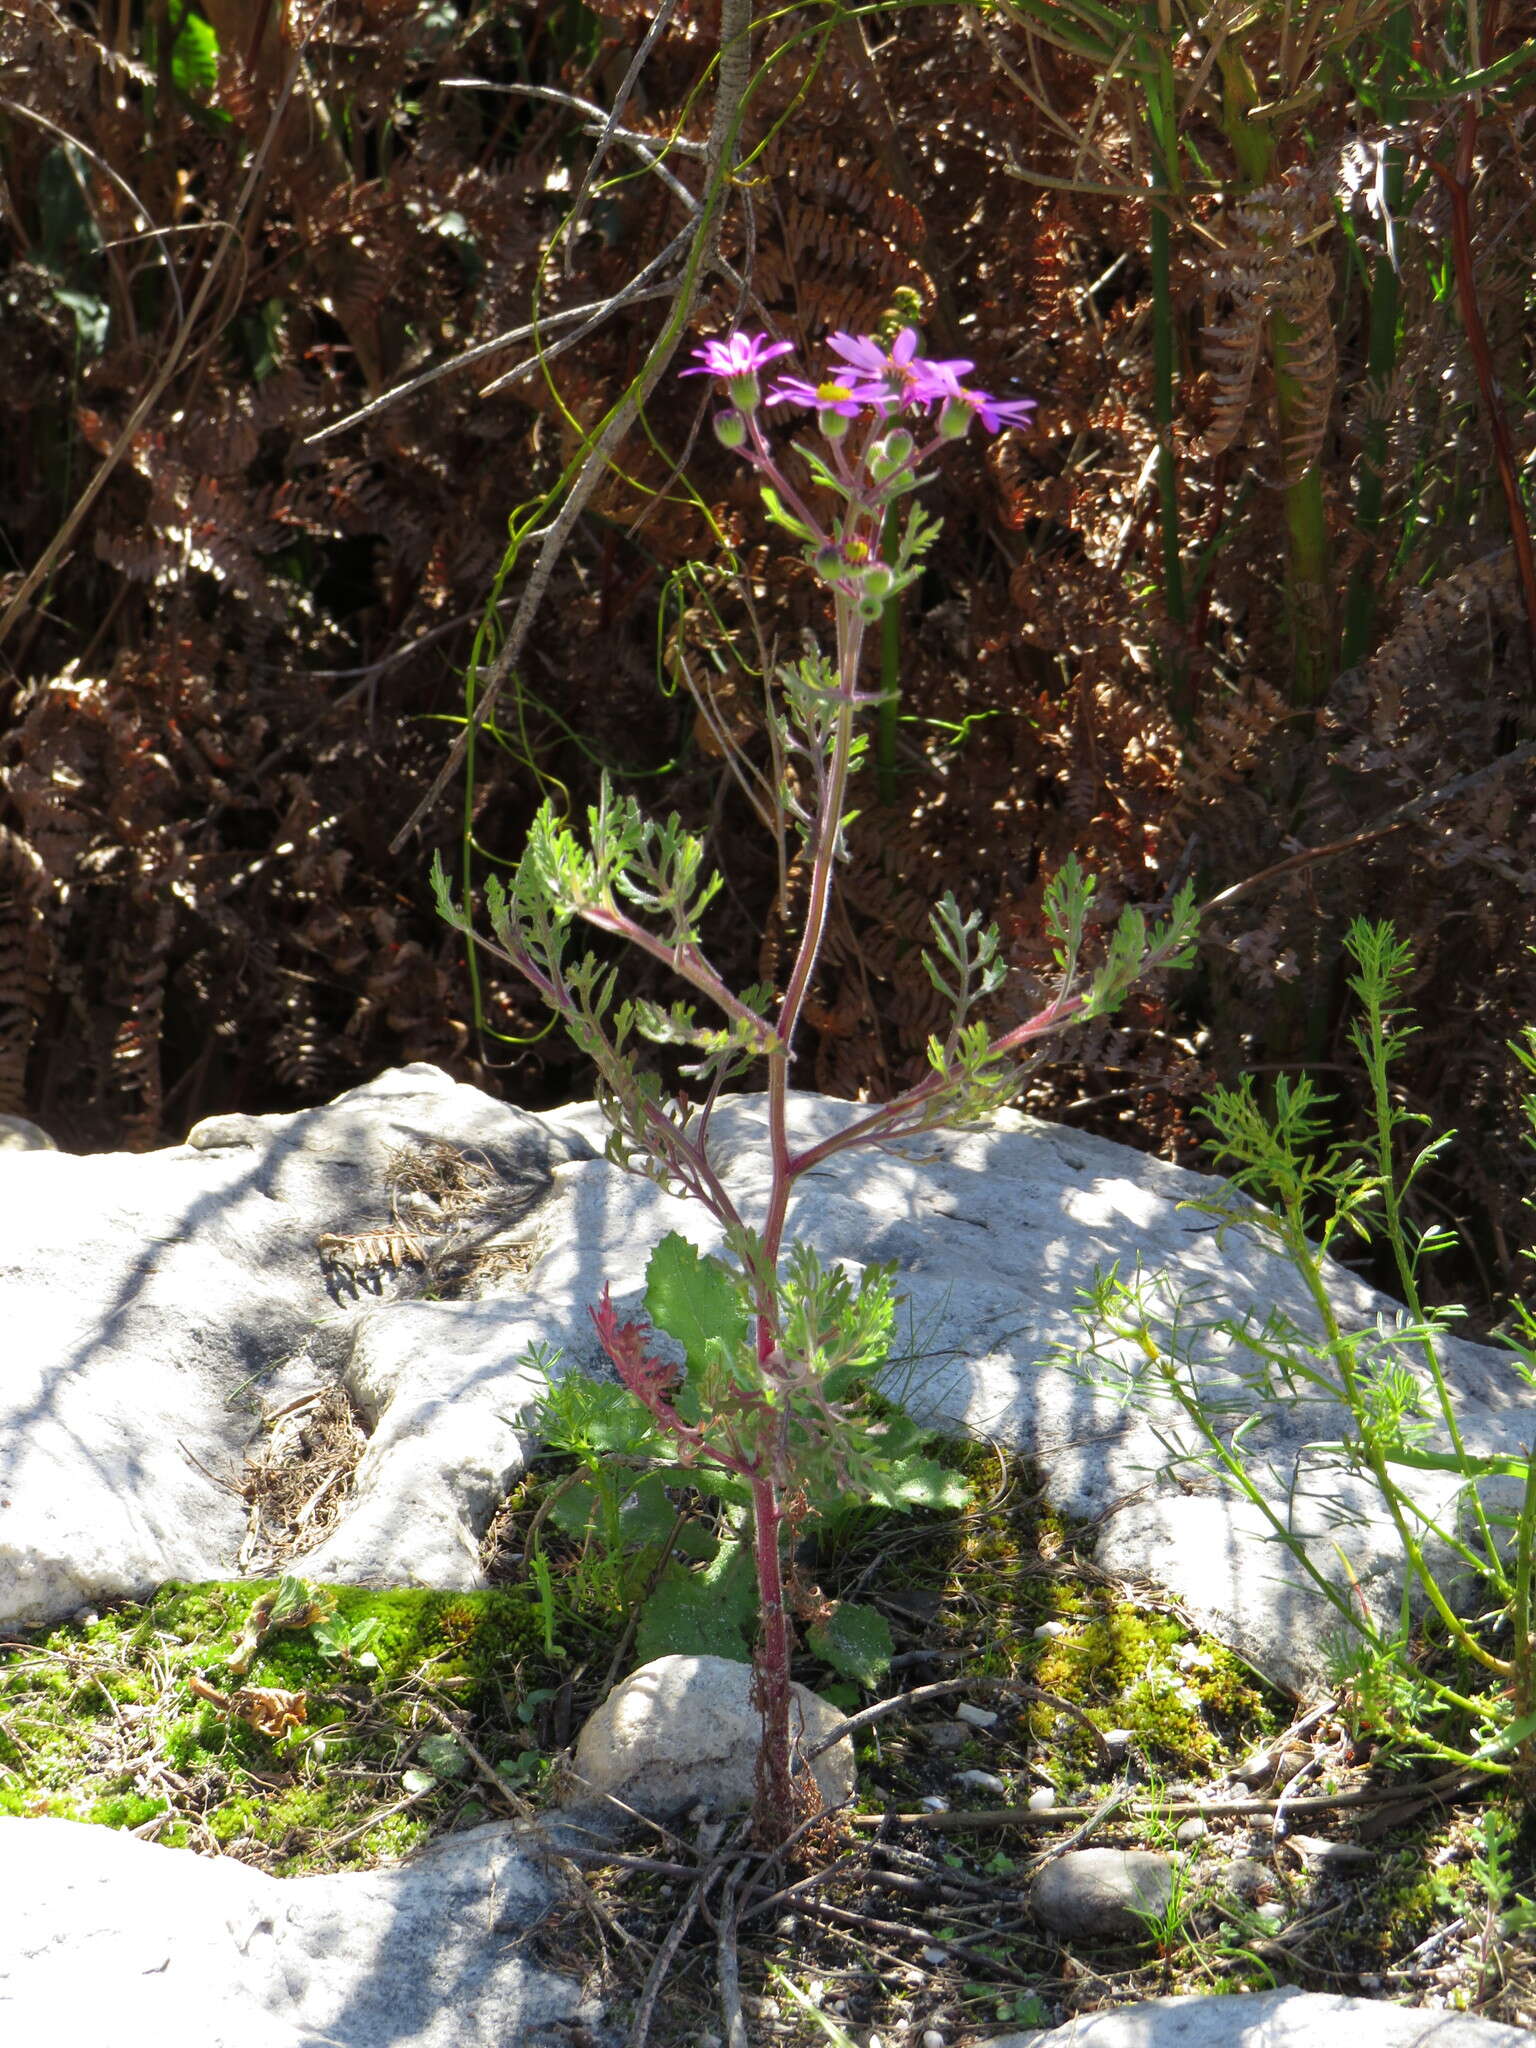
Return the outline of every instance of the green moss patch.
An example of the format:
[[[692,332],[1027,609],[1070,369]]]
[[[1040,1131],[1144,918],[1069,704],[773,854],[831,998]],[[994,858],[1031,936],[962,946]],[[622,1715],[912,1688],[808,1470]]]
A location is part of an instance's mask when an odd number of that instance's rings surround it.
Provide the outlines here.
[[[87,1621],[24,1633],[0,1646],[0,1814],[56,1816],[125,1829],[159,1841],[230,1854],[278,1873],[363,1866],[394,1856],[472,1815],[508,1808],[485,1783],[472,1801],[475,1774],[453,1731],[464,1733],[492,1766],[507,1762],[510,1784],[527,1778],[533,1699],[549,1699],[553,1674],[534,1655],[543,1638],[528,1597],[512,1589],[464,1593],[327,1588],[342,1651],[327,1656],[321,1629],[276,1627],[264,1636],[244,1671],[231,1667],[259,1600],[278,1591],[276,1581],[167,1585],[147,1603],[114,1605]],[[367,1643],[366,1655],[344,1648],[349,1639]]]

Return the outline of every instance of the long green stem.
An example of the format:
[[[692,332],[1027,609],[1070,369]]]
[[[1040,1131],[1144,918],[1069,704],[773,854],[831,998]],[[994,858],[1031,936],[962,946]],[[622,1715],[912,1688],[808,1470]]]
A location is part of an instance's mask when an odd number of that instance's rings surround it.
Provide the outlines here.
[[[753,1274],[759,1366],[767,1367],[779,1342],[778,1268],[790,1194],[801,1167],[791,1158],[787,1126],[787,1097],[795,1037],[825,933],[853,749],[856,689],[865,628],[856,605],[841,593],[835,600],[840,703],[815,814],[817,821],[808,901],[799,946],[781,1004],[768,1065],[768,1104],[772,1181],[767,1212],[759,1239]],[[753,1482],[754,1542],[760,1606],[760,1633],[756,1666],[764,1730],[756,1824],[763,1839],[782,1839],[794,1825],[793,1783],[790,1767],[790,1642],[783,1595],[781,1546],[783,1517],[778,1482],[772,1471],[762,1471]]]
[[[1177,468],[1173,432],[1177,400],[1178,350],[1171,275],[1171,207],[1180,187],[1174,78],[1169,38],[1155,5],[1143,8],[1144,31],[1139,40],[1140,62],[1152,145],[1153,187],[1149,241],[1153,334],[1153,407],[1157,438],[1157,481],[1163,605],[1169,623],[1182,631],[1189,621],[1182,564]],[[1181,645],[1174,654],[1171,679],[1171,705],[1182,728],[1192,730],[1194,718],[1186,650]]]
[[[1384,502],[1384,476],[1388,447],[1388,421],[1385,408],[1385,390],[1396,363],[1401,321],[1401,282],[1393,251],[1389,248],[1376,256],[1370,272],[1370,304],[1366,385],[1376,404],[1364,427],[1355,508],[1356,528],[1364,538],[1373,541],[1380,528]],[[1347,669],[1362,661],[1370,650],[1377,606],[1378,565],[1373,547],[1354,572],[1346,598],[1341,663]],[[1385,150],[1382,188],[1383,210],[1388,224],[1400,218],[1403,198],[1405,152],[1393,144]]]
[[[1286,577],[1292,641],[1291,703],[1298,707],[1314,707],[1325,697],[1333,679],[1334,659],[1330,596],[1330,553],[1321,467],[1315,459],[1282,487],[1288,544]],[[1276,311],[1270,318],[1270,344],[1274,370],[1278,430],[1282,451],[1289,448],[1309,417],[1314,401],[1293,366],[1304,339],[1292,318]]]
[[[1502,1678],[1509,1676],[1509,1665],[1488,1652],[1448,1604],[1403,1508],[1404,1496],[1392,1476],[1375,1430],[1366,1426],[1367,1409],[1355,1367],[1352,1343],[1342,1330],[1317,1259],[1307,1237],[1305,1221],[1297,1204],[1287,1218],[1287,1240],[1292,1259],[1305,1284],[1328,1339],[1328,1350],[1338,1372],[1344,1402],[1360,1429],[1360,1446],[1403,1549],[1410,1570],[1449,1635],[1465,1653]]]

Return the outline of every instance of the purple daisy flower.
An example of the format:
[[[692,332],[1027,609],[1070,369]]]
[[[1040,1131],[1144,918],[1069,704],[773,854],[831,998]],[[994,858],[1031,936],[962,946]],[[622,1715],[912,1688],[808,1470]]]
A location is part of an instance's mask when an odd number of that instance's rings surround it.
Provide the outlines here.
[[[948,438],[956,438],[963,434],[971,416],[979,417],[988,433],[996,433],[1003,427],[1027,428],[1037,407],[1034,399],[1001,400],[980,389],[958,386],[949,395],[939,422],[940,430]]]
[[[828,345],[846,366],[878,388],[860,393],[867,398],[878,396],[888,401],[895,396],[910,405],[937,404],[957,393],[960,374],[975,368],[971,359],[929,359],[917,355],[918,334],[914,328],[902,328],[887,351],[875,337],[852,336],[839,331],[828,336]]]
[[[820,414],[833,413],[845,418],[857,417],[867,401],[853,385],[833,380],[815,386],[801,378],[786,375],[769,388],[766,401],[769,406],[785,403],[816,409]]]
[[[725,339],[710,339],[692,353],[701,360],[679,372],[681,376],[700,374],[729,378],[753,375],[769,361],[792,350],[793,344],[788,341],[770,342],[766,334],[750,335],[739,331]]]

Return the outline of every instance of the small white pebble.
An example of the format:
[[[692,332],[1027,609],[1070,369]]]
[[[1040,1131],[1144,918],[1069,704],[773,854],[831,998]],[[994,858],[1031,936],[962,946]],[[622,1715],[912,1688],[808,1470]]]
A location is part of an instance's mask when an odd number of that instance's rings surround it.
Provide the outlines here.
[[[938,1947],[927,1947],[921,1951],[924,1961],[936,1966],[944,1964],[948,1961],[948,1951]],[[929,2038],[926,2033],[923,2037],[925,2043]]]
[[[927,1795],[920,1802],[925,1809],[935,1813],[948,1811],[950,1807],[949,1800],[941,1795]]]
[[[1112,1762],[1122,1761],[1128,1753],[1132,1739],[1132,1731],[1121,1727],[1102,1731],[1104,1744]]]
[[[1057,1793],[1052,1787],[1041,1787],[1030,1794],[1027,1801],[1027,1809],[1032,1812],[1044,1812],[1052,1810],[1057,1804]]]
[[[976,1728],[992,1728],[1000,1718],[998,1712],[965,1702],[959,1705],[956,1710],[956,1718]]]
[[[777,1925],[776,1931],[781,1935],[792,1936],[797,1932],[798,1926],[797,1916],[791,1914],[781,1918]]]
[[[1208,1832],[1208,1824],[1204,1818],[1197,1815],[1184,1820],[1175,1831],[1175,1840],[1182,1845],[1188,1845],[1200,1841]]]
[[[945,2048],[945,2037],[938,2029],[926,2029],[921,2038],[923,2048]]]
[[[1003,1780],[995,1774],[977,1769],[968,1769],[957,1774],[956,1783],[998,1795],[1004,1795],[1007,1789]]]
[[[822,1980],[814,1979],[807,1986],[806,1995],[812,2004],[818,2007],[822,2004],[825,1996],[825,1987]]]
[[[1060,1621],[1052,1620],[1038,1625],[1032,1632],[1034,1640],[1041,1641],[1056,1639],[1068,1633],[1067,1626]]]
[[[1286,1908],[1278,1900],[1259,1905],[1256,1910],[1256,1917],[1268,1927],[1272,1929],[1278,1929],[1285,1924]]]

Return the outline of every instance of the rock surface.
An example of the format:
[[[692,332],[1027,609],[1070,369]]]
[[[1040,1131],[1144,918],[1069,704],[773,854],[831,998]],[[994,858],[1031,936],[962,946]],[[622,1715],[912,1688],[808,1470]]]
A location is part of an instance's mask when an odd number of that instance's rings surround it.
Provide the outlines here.
[[[721,1815],[751,1806],[761,1720],[750,1699],[752,1672],[748,1666],[719,1657],[673,1655],[650,1661],[619,1684],[583,1727],[576,1749],[574,1799],[608,1795],[651,1817],[664,1820],[701,1803]],[[856,1788],[852,1744],[846,1740],[823,1752],[811,1766],[824,1804],[830,1808],[847,1803]],[[792,1733],[803,1746],[812,1747],[837,1730],[844,1716],[798,1683],[792,1687]]]
[[[712,1251],[720,1235],[708,1218],[602,1159],[603,1123],[590,1104],[534,1118],[414,1065],[297,1116],[213,1119],[166,1152],[84,1158],[0,1145],[0,1623],[55,1619],[89,1602],[146,1595],[165,1580],[238,1577],[252,1534],[237,1481],[264,1419],[320,1386],[344,1384],[368,1439],[343,1515],[294,1566],[312,1579],[455,1588],[480,1584],[477,1539],[527,1454],[540,1382],[521,1362],[536,1342],[562,1351],[565,1369],[604,1370],[588,1311],[608,1283],[623,1314],[638,1306],[650,1249],[672,1228]],[[1079,1339],[1074,1293],[1100,1264],[1167,1269],[1174,1283],[1213,1290],[1227,1312],[1309,1314],[1296,1282],[1259,1242],[1181,1206],[1211,1183],[1105,1142],[1005,1114],[986,1129],[927,1139],[921,1150],[833,1157],[804,1181],[789,1227],[848,1268],[892,1260],[910,1304],[907,1339],[890,1388],[935,1426],[982,1430],[1039,1459],[1055,1506],[1101,1519],[1100,1564],[1162,1581],[1207,1629],[1298,1692],[1317,1683],[1320,1604],[1282,1570],[1254,1571],[1258,1526],[1227,1498],[1159,1482],[1161,1418],[1140,1401],[1127,1411],[1042,1360]],[[450,1838],[399,1869],[284,1880],[99,1828],[41,1819],[0,1821],[0,2037],[32,2040],[196,2039],[212,2048],[364,2048],[408,2038],[426,2048],[516,2040],[522,2048],[609,2038],[578,1986],[531,1964],[518,1941],[558,1899],[542,1838],[495,1825]],[[1358,2000],[1266,1997],[1162,2001],[1012,2040],[1116,2048],[1194,2048],[1218,2041],[1286,2048],[1350,2035],[1349,2048],[1504,2048],[1520,2031]],[[705,1712],[683,1764],[675,1731],[651,1758],[671,1780],[648,1792],[632,1773],[642,1750],[613,1705],[614,1755],[589,1729],[578,1767],[634,1798],[727,1804],[750,1794],[750,1762]],[[1500,1355],[1453,1342],[1446,1356],[1469,1449],[1519,1449],[1521,1413]],[[765,1202],[764,1103],[747,1096],[717,1106],[715,1164],[749,1219]],[[1334,1419],[1319,1405],[1260,1417],[1247,1450],[1278,1501]],[[1332,1574],[1342,1539],[1354,1577],[1385,1615],[1396,1610],[1396,1551],[1378,1525],[1341,1532],[1318,1516],[1313,1557]],[[805,1095],[791,1105],[797,1144],[835,1135],[861,1113],[857,1106]],[[1365,1327],[1394,1307],[1334,1267],[1333,1298],[1346,1323]],[[1090,1850],[1048,1867],[1035,1904],[1073,1883]],[[852,1784],[845,1744],[821,1759],[829,1803]],[[1160,1886],[1125,1859],[1127,1883],[1155,1908]],[[435,1177],[446,1159],[470,1194],[451,1201]],[[1217,1348],[1201,1365],[1211,1389],[1231,1385]],[[447,1263],[458,1298],[420,1299]]]
[[[0,1151],[28,1151],[56,1149],[55,1142],[41,1127],[25,1118],[10,1114],[2,1114],[0,1118]]]
[[[49,1619],[90,1600],[145,1593],[163,1580],[234,1575],[246,1532],[246,1506],[230,1488],[260,1417],[318,1380],[342,1376],[371,1435],[344,1518],[301,1563],[312,1577],[372,1584],[476,1585],[475,1545],[499,1494],[522,1466],[537,1383],[518,1363],[534,1341],[562,1350],[567,1368],[603,1369],[587,1310],[609,1283],[622,1312],[637,1305],[650,1248],[672,1228],[713,1250],[720,1236],[710,1218],[598,1157],[603,1119],[590,1103],[534,1118],[418,1064],[296,1116],[212,1118],[182,1146],[146,1156],[0,1152],[0,1306],[16,1363],[0,1388],[0,1620]],[[1258,1239],[1179,1205],[1210,1192],[1211,1181],[1103,1141],[1005,1112],[986,1128],[927,1138],[920,1149],[834,1156],[802,1181],[790,1230],[851,1267],[893,1260],[908,1301],[905,1345],[888,1381],[923,1421],[983,1432],[1040,1459],[1054,1506],[1102,1521],[1096,1561],[1115,1572],[1158,1580],[1210,1631],[1292,1691],[1317,1687],[1329,1610],[1294,1575],[1256,1512],[1197,1476],[1193,1494],[1156,1478],[1171,1417],[1140,1400],[1127,1410],[1046,1360],[1081,1341],[1075,1294],[1099,1265],[1165,1270],[1174,1285],[1207,1290],[1226,1311],[1311,1318],[1300,1284]],[[1263,1416],[1245,1441],[1250,1467],[1281,1501],[1300,1471],[1297,1513],[1317,1567],[1343,1584],[1342,1542],[1356,1586],[1386,1620],[1396,1614],[1397,1539],[1356,1481],[1313,1470],[1311,1446],[1338,1432],[1330,1410],[1314,1402]],[[425,1301],[409,1247],[441,1245],[447,1226],[425,1197],[403,1210],[390,1167],[442,1144],[490,1169],[490,1192],[459,1229],[521,1248],[525,1270],[475,1285],[465,1298]],[[1521,1449],[1518,1388],[1498,1352],[1450,1341],[1445,1353],[1470,1451]],[[716,1108],[714,1155],[725,1184],[749,1218],[766,1199],[765,1105],[749,1095]],[[861,1113],[855,1104],[799,1095],[791,1105],[797,1143],[834,1135]],[[1335,1266],[1332,1293],[1345,1322],[1364,1327],[1395,1307]],[[381,1254],[348,1267],[319,1248],[340,1240]],[[1220,1346],[1213,1340],[1203,1384],[1231,1392]],[[1347,1495],[1365,1519],[1341,1532],[1334,1517]]]
[[[1034,1880],[1029,1893],[1030,1910],[1052,1932],[1067,1940],[1112,1941],[1138,1940],[1146,1935],[1146,1919],[1164,1914],[1173,1898],[1174,1872],[1169,1857],[1155,1852],[1093,1847],[1069,1853],[1046,1865]]]
[[[596,2023],[600,2016],[578,1985],[529,1961],[523,1940],[559,1901],[560,1888],[536,1837],[497,1823],[446,1839],[405,1866],[371,1873],[275,1879],[237,1862],[149,1844],[107,1828],[54,1819],[0,1819],[0,2037],[9,2042],[101,2043],[101,2048],[137,2048],[140,2043],[197,2042],[200,2048],[375,2048],[406,2041],[423,2048],[570,2048],[569,2022]]]
[[[1162,1999],[1077,2019],[1055,2029],[1018,2032],[994,2039],[986,2048],[1520,2048],[1534,2038],[1526,2031],[1467,2015],[1402,2008],[1349,1997],[1282,1989],[1258,1994]]]
[[[392,1071],[316,1110],[267,1118],[222,1117],[197,1126],[186,1145],[146,1155],[71,1156],[54,1151],[0,1152],[0,1321],[6,1332],[5,1372],[0,1377],[0,1621],[49,1620],[101,1598],[142,1597],[165,1580],[237,1577],[247,1507],[233,1492],[263,1399],[273,1406],[341,1370],[378,1291],[323,1259],[316,1241],[389,1227],[391,1158],[447,1143],[488,1162],[504,1200],[500,1221],[530,1215],[548,1192],[554,1165],[591,1148],[424,1065]],[[473,1517],[522,1467],[515,1360],[533,1332],[504,1315],[492,1345],[473,1349],[466,1315],[455,1319],[453,1343],[421,1361],[406,1390],[390,1379],[390,1345],[376,1368],[362,1351],[355,1368],[373,1423],[397,1397],[420,1438],[392,1455],[390,1433],[358,1473],[358,1534],[311,1574],[374,1584],[476,1585]]]

